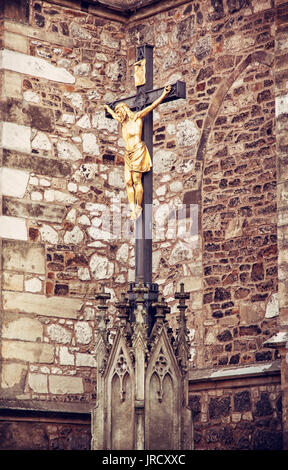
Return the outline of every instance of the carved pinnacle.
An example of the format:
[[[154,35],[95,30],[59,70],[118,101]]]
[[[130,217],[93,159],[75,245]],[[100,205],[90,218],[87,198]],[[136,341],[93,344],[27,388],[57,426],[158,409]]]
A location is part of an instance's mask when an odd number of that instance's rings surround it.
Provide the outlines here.
[[[118,317],[120,320],[120,322],[126,323],[129,317],[129,312],[128,310],[129,306],[128,299],[125,295],[125,293],[121,293],[121,301],[115,304],[116,307],[119,311]]]
[[[169,308],[167,303],[164,298],[164,297],[159,294],[158,299],[158,301],[153,303],[152,306],[152,307],[156,308],[156,313],[155,318],[164,319],[166,314],[170,312],[170,308]]]
[[[148,292],[148,288],[145,285],[143,281],[143,277],[139,277],[138,286],[134,287],[133,290],[137,295],[135,302],[139,304],[144,304],[145,300],[144,299],[144,294]]]

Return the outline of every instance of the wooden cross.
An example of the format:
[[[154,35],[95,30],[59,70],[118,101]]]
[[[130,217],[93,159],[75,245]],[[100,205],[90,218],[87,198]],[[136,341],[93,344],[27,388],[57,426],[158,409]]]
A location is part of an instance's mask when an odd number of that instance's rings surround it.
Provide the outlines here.
[[[142,205],[143,209],[141,215],[136,221],[135,281],[137,284],[141,278],[145,283],[152,284],[152,207],[153,185],[153,166],[150,171],[143,173],[142,182],[144,192]],[[125,102],[132,111],[139,111],[150,105],[161,96],[164,88],[153,89],[153,46],[145,45],[136,48],[137,57],[137,62],[145,59],[145,73],[144,84],[137,86],[137,91],[136,95],[118,100],[109,105],[113,110],[117,104]],[[153,160],[153,114],[151,111],[144,119],[143,124],[142,139],[145,143],[149,151],[152,162]],[[185,82],[178,81],[171,86],[171,91],[164,99],[162,103],[186,98],[186,89]],[[110,114],[106,112],[106,117],[111,118]]]

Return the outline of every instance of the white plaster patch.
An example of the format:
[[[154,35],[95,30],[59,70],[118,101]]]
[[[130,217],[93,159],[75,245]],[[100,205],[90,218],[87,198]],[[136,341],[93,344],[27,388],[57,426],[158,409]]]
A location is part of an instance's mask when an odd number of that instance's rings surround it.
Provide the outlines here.
[[[0,168],[0,195],[4,195],[14,197],[21,198],[24,196],[27,186],[29,178],[29,174],[26,172],[21,170],[3,167],[4,168]]]
[[[26,126],[8,122],[2,122],[2,141],[1,146],[6,149],[15,150],[25,153],[31,153],[31,128]]]
[[[44,78],[56,82],[74,84],[75,82],[73,75],[66,70],[55,66],[42,58],[36,57],[10,50],[3,49],[5,50],[0,51],[0,68],[40,78]]]

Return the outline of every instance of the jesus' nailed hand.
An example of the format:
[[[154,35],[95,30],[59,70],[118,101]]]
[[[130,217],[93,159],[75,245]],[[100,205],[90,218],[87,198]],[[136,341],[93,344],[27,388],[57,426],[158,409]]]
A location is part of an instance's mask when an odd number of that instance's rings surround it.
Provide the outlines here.
[[[171,91],[171,85],[165,85],[162,95],[150,105],[138,112],[132,112],[126,103],[121,103],[117,104],[114,111],[107,105],[103,106],[110,113],[112,117],[121,123],[122,127],[122,134],[125,144],[125,154],[124,158],[125,162],[124,175],[128,199],[131,210],[131,219],[136,220],[140,215],[142,211],[143,190],[142,181],[142,173],[149,171],[152,166],[151,158],[145,143],[141,140],[143,124],[143,120],[152,110],[156,108]]]

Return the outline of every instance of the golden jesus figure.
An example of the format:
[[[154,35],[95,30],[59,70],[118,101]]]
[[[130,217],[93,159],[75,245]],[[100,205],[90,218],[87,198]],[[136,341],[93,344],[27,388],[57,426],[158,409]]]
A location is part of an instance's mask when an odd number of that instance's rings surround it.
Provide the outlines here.
[[[166,85],[161,96],[143,110],[133,113],[126,103],[120,103],[116,106],[114,111],[106,104],[105,109],[110,113],[112,117],[121,123],[122,127],[122,134],[125,144],[125,154],[124,158],[125,162],[124,175],[128,199],[131,210],[131,219],[136,220],[140,215],[142,211],[143,190],[142,181],[142,173],[149,171],[152,166],[151,158],[145,143],[142,140],[142,136],[143,120],[152,110],[156,108],[171,91],[171,85]]]

